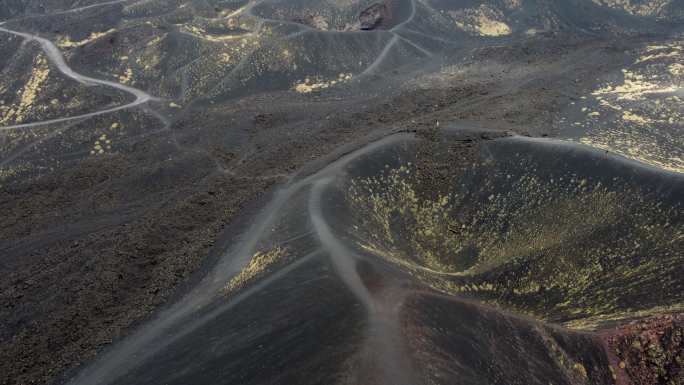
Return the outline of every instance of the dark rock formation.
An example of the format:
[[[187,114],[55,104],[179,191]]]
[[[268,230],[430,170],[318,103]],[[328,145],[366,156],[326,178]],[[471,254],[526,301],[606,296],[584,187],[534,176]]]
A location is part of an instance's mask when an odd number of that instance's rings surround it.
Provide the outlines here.
[[[376,29],[381,25],[384,20],[388,18],[388,9],[385,3],[375,3],[361,12],[359,16],[360,26],[361,30],[372,30]]]
[[[684,380],[684,314],[656,316],[645,320],[635,321],[621,328],[612,336],[608,338],[609,347],[619,360],[618,370],[625,370],[632,384],[636,385],[677,384],[682,384]]]

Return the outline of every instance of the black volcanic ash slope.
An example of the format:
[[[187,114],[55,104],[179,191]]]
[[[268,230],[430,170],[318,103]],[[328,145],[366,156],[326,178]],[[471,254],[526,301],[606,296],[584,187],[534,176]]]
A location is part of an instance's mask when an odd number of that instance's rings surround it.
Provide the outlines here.
[[[681,151],[681,41],[682,1],[535,0],[447,1],[282,1],[156,0],[111,2],[6,0],[0,7],[3,28],[36,34],[53,42],[75,72],[142,90],[161,99],[85,119],[77,116],[127,103],[131,98],[109,87],[93,87],[68,81],[34,43],[0,32],[0,251],[0,384],[65,383],[78,373],[113,382],[268,383],[392,383],[449,382],[456,376],[488,383],[527,376],[539,382],[604,383],[612,367],[618,381],[652,378],[680,356],[647,358],[648,350],[602,356],[592,331],[652,315],[644,330],[622,329],[615,346],[649,333],[681,305]],[[308,181],[265,235],[249,226],[259,208],[342,155],[400,129],[431,137],[454,121],[467,121],[495,131],[393,148],[395,157],[377,152],[340,174],[340,162]],[[559,136],[626,157],[618,158],[561,144],[544,145],[521,138],[474,142],[509,134]],[[361,30],[361,12],[383,8],[383,20],[371,30]],[[475,323],[500,332],[511,347],[493,346]],[[535,362],[516,372],[522,362],[500,356],[514,353],[535,357]],[[59,124],[7,128],[56,117],[69,118]],[[206,275],[215,280],[208,291],[192,291]],[[147,333],[161,318],[166,322],[165,334]],[[126,336],[147,335],[137,348]],[[459,349],[459,341],[469,341],[478,351]],[[236,252],[243,239],[261,241]],[[313,253],[324,239],[327,252]],[[379,197],[395,204],[383,209]],[[164,317],[172,308],[180,318]]]

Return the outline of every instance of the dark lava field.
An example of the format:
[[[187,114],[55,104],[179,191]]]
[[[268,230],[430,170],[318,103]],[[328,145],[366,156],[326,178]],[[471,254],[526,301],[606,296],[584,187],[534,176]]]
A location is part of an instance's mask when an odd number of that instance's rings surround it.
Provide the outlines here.
[[[0,0],[0,385],[436,384],[479,385],[684,385],[684,0]]]

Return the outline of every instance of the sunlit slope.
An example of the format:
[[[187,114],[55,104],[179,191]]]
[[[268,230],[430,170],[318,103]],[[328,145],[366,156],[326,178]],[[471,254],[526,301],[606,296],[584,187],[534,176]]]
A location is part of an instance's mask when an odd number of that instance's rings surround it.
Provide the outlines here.
[[[566,107],[563,116],[557,123],[563,136],[590,146],[613,152],[634,160],[674,172],[684,173],[684,140],[682,120],[684,109],[682,102],[684,95],[684,45],[681,39],[673,39],[638,45],[634,58],[623,67],[601,78],[596,86],[579,100]]]
[[[667,31],[678,15],[676,3],[645,9],[586,0],[560,1],[472,1],[404,0],[383,4],[382,20],[374,30],[360,30],[360,14],[375,3],[367,1],[332,2],[328,3],[300,1],[286,4],[276,1],[199,2],[178,0],[174,2],[143,1],[114,4],[86,10],[88,22],[80,15],[66,14],[48,18],[36,18],[20,21],[25,27],[50,34],[66,52],[70,62],[85,72],[136,85],[183,103],[199,98],[222,99],[264,91],[290,90],[306,92],[336,89],[351,82],[339,81],[340,76],[354,78],[370,75],[382,75],[418,63],[432,61],[453,50],[483,44],[493,45],[509,39],[528,39],[540,33],[615,34]]]

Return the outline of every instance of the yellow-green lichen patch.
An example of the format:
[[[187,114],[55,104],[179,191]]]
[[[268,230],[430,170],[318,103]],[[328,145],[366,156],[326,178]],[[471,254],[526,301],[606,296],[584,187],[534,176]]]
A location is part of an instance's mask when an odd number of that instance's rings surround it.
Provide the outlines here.
[[[643,1],[635,0],[592,0],[595,4],[615,9],[619,9],[634,15],[645,16],[667,16],[666,12],[667,8],[666,8],[673,0],[647,0]]]
[[[684,117],[684,109],[682,105],[681,93],[684,88],[684,72],[681,64],[683,49],[681,42],[676,41],[656,46],[646,46],[632,65],[622,70],[622,78],[617,81],[606,82],[593,91],[581,104],[591,103],[600,115],[592,116],[593,112],[583,121],[574,122],[573,126],[583,128],[584,133],[575,140],[586,145],[616,153],[628,158],[673,172],[684,173],[684,127],[681,122]],[[584,106],[582,112],[589,111],[589,107]]]
[[[57,41],[57,46],[61,48],[72,48],[81,47],[85,45],[93,42],[103,37],[116,32],[116,29],[111,29],[101,32],[93,32],[88,38],[78,41],[73,41],[67,36],[60,37]]]
[[[234,294],[254,282],[254,281],[268,273],[271,268],[287,259],[290,255],[286,249],[280,247],[276,247],[265,252],[259,251],[253,255],[248,265],[237,275],[231,279],[223,289],[226,295]]]
[[[453,18],[456,25],[461,29],[469,33],[476,35],[493,37],[510,35],[513,31],[505,21],[503,14],[501,11],[489,5],[483,4],[476,8],[472,8],[449,11],[449,15]]]
[[[123,74],[118,77],[120,83],[127,84],[133,84],[133,70],[130,68],[126,68]]]
[[[50,71],[47,59],[44,55],[40,54],[34,60],[31,74],[28,80],[20,92],[21,95],[17,106],[0,104],[0,125],[5,125],[11,123],[20,123],[25,122],[34,109],[40,108],[35,103],[49,75]]]
[[[353,78],[351,73],[340,73],[337,78],[326,80],[321,79],[317,80],[312,77],[306,78],[302,81],[297,83],[293,87],[295,91],[299,93],[306,94],[327,89],[336,85],[344,83],[349,81]]]
[[[103,134],[94,142],[93,147],[90,152],[91,155],[99,155],[103,154],[112,150],[112,141],[107,136],[107,134]]]

